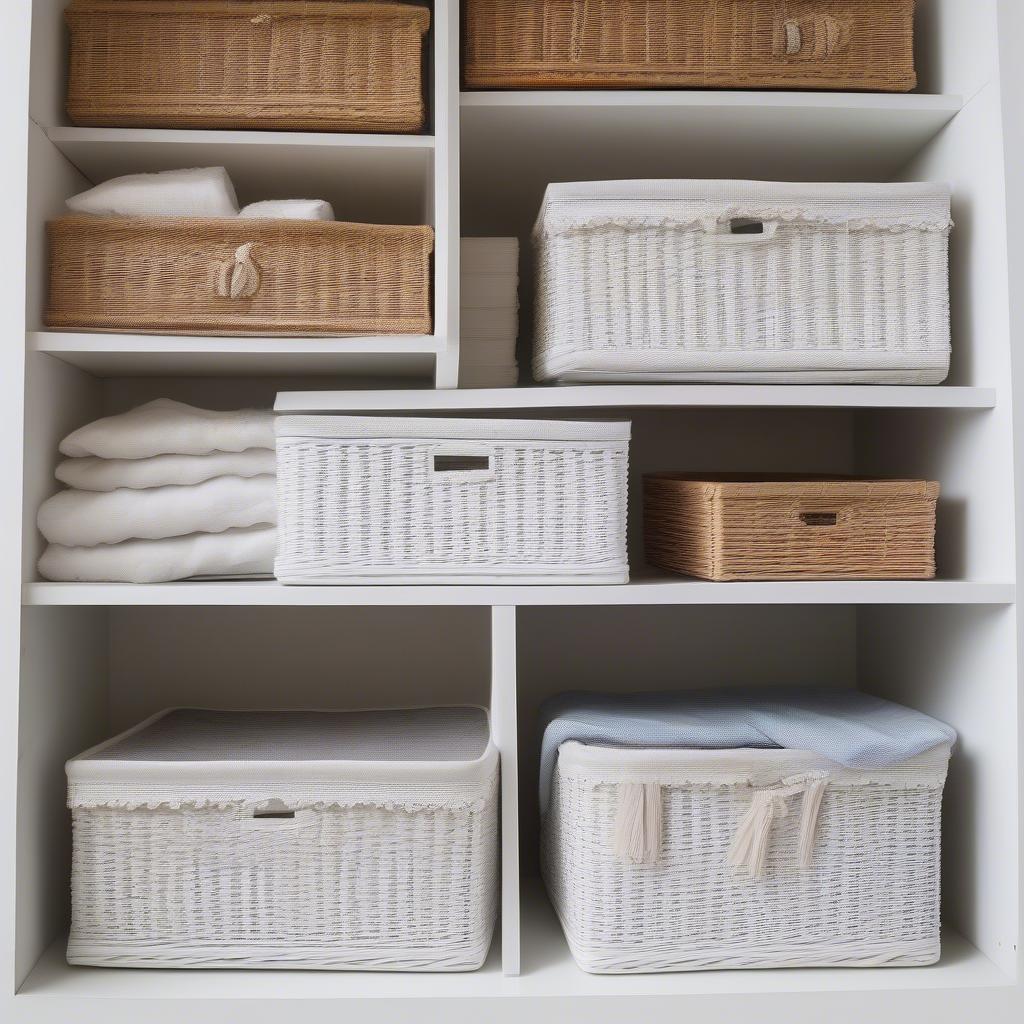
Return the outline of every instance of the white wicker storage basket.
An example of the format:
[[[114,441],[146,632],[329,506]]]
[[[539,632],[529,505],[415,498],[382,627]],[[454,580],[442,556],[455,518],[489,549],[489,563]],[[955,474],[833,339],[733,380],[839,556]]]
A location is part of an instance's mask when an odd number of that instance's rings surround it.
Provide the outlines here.
[[[540,381],[632,380],[939,384],[949,368],[948,236],[951,226],[949,188],[932,184],[799,184],[729,181],[624,181],[549,185],[534,233],[537,269],[534,375]]]
[[[538,582],[625,583],[628,579],[626,544],[628,423],[321,416],[280,416],[277,421],[278,497],[279,514],[276,574],[282,583],[491,583]]]
[[[371,712],[234,712],[181,709],[164,713],[67,763],[73,826],[72,923],[67,956],[71,964],[128,967],[209,968],[275,968],[440,971],[475,970],[486,958],[496,913],[497,759],[484,709],[463,707]]]
[[[935,963],[939,955],[940,809],[950,747],[945,744],[894,768],[865,771],[846,769],[809,752],[771,749],[707,750],[636,750],[565,743],[560,747],[548,810],[544,818],[542,858],[548,890],[578,966],[592,973],[636,973],[724,968],[913,965]],[[630,784],[656,785],[661,815],[660,855],[656,864],[625,863],[612,853],[618,800]],[[763,873],[736,873],[727,862],[734,835],[757,798],[767,810],[767,855]],[[810,814],[810,863],[800,866],[800,830]]]

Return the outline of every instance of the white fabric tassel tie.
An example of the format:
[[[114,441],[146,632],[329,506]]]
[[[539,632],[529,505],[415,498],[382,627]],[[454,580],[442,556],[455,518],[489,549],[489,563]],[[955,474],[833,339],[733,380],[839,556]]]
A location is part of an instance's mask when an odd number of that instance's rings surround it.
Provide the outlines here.
[[[252,257],[252,251],[255,243],[249,242],[237,248],[233,258],[221,265],[217,283],[217,294],[221,297],[235,299],[252,297],[258,291],[260,284],[260,276],[259,269]]]
[[[788,801],[797,796],[802,796],[801,820],[797,852],[798,867],[802,870],[810,868],[818,820],[826,785],[826,779],[816,777],[812,778],[784,780],[780,786],[755,792],[750,806],[738,825],[728,856],[728,864],[736,874],[748,874],[756,879],[764,874],[773,824],[776,819],[788,816]]]
[[[655,864],[659,861],[662,835],[662,811],[661,786],[657,784],[639,784],[625,783],[618,786],[618,804],[614,830],[613,853],[622,861],[634,864]]]

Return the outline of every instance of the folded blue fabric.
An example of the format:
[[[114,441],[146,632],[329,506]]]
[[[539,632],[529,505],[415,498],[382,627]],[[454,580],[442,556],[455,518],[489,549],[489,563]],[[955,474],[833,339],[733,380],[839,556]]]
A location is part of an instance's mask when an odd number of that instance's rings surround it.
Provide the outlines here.
[[[542,811],[546,810],[557,753],[561,743],[572,740],[586,744],[639,748],[730,749],[742,748],[779,748],[809,750],[846,767],[860,769],[881,768],[897,764],[939,745],[956,742],[953,728],[915,710],[856,691],[795,688],[723,689],[618,695],[572,691],[549,699],[540,709],[543,731],[540,765],[540,802]]]

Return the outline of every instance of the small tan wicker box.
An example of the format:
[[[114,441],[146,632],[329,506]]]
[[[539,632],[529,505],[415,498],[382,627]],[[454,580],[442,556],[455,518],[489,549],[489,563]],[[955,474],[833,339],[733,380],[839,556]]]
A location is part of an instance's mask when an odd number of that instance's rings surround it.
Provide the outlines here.
[[[431,12],[417,4],[286,0],[243,2],[236,0],[72,0],[65,14],[70,33],[67,109],[73,124],[97,126],[376,132],[417,132],[424,127],[422,55]]]
[[[650,564],[700,578],[718,581],[806,579],[929,579],[935,576],[934,545],[938,483],[923,481],[796,477],[695,476],[665,472],[644,476],[644,519],[646,558]]]
[[[425,226],[371,225],[321,221],[68,215],[49,222],[50,288],[45,324],[58,329],[228,335],[328,335],[431,334],[430,275],[433,229]]]
[[[579,88],[637,88],[822,89],[902,92],[915,88],[913,29],[915,0],[464,0],[463,36],[464,80],[467,87],[496,89]]]

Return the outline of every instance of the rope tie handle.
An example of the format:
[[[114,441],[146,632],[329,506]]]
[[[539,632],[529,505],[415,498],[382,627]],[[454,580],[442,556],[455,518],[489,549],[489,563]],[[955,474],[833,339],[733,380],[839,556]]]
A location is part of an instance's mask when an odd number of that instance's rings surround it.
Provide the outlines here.
[[[613,854],[624,863],[652,865],[657,863],[660,857],[662,834],[662,808],[661,785],[654,783],[637,784],[623,783],[618,785],[618,803],[614,829]]]
[[[782,24],[782,30],[777,41],[777,48],[780,56],[813,60],[821,60],[831,57],[848,46],[850,39],[850,28],[848,23],[841,22],[830,15],[824,14],[801,20],[787,19]]]
[[[788,800],[802,795],[801,819],[797,853],[797,866],[803,871],[810,867],[820,810],[827,782],[826,778],[809,776],[802,778],[784,780],[779,786],[755,792],[750,806],[738,825],[728,856],[727,862],[735,874],[747,874],[754,878],[762,877],[765,870],[773,823],[778,818],[786,817],[789,813]]]
[[[216,285],[216,293],[219,297],[232,299],[251,298],[259,289],[261,281],[260,271],[252,256],[254,242],[248,242],[237,248],[232,259],[227,260],[220,265]]]

